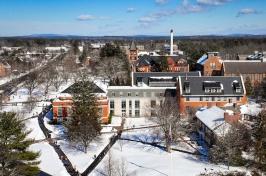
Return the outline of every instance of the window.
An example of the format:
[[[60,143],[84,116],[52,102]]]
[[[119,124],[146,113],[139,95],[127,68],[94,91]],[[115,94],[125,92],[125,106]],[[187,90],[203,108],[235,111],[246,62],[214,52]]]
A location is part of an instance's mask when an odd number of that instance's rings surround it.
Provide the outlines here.
[[[237,97],[237,101],[240,101],[240,97]]]
[[[200,101],[203,101],[203,99],[204,98],[200,97]]]
[[[155,100],[151,100],[151,108],[155,108],[156,104],[156,101]]]
[[[241,93],[241,88],[236,88],[236,93]]]
[[[115,92],[112,92],[112,96],[115,97]]]
[[[209,101],[209,97],[206,97],[205,100],[208,101]]]
[[[139,110],[135,110],[135,117],[140,117],[140,111]]]
[[[190,97],[186,97],[186,101],[190,101]]]
[[[215,101],[215,97],[212,97],[212,101]]]
[[[216,64],[214,63],[210,63],[211,69],[216,69]]]
[[[222,99],[225,101],[227,101],[227,98],[225,97]]]
[[[126,109],[126,101],[124,100],[122,100],[121,104],[121,108],[124,109]]]
[[[122,110],[122,116],[125,117],[126,115],[126,110],[124,110],[126,109]]]
[[[217,97],[217,101],[221,101],[221,97]]]
[[[133,101],[129,100],[129,108],[132,108],[132,102]]]
[[[130,97],[131,96],[131,92],[128,92],[128,96]]]
[[[132,110],[129,110],[129,117],[132,117]]]
[[[111,100],[110,103],[110,109],[114,109],[114,100]]]
[[[140,95],[139,94],[137,91],[135,94],[136,97]]]
[[[135,109],[139,109],[140,107],[140,102],[141,101],[137,100],[135,102]]]
[[[162,97],[164,96],[164,93],[159,93],[159,96]]]

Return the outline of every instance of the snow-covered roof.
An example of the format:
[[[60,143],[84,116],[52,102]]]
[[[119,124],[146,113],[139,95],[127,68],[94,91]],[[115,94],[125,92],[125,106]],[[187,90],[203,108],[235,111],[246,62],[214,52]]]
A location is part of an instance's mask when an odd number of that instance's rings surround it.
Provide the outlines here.
[[[205,65],[203,64],[207,61],[208,57],[205,53],[197,62],[198,64]]]
[[[196,117],[203,123],[218,136],[221,136],[227,132],[230,126],[230,124],[226,123],[224,119],[224,115],[225,111],[218,107],[214,106],[208,109],[203,109],[196,112]]]
[[[262,111],[262,109],[260,105],[253,102],[250,102],[250,103],[240,106],[240,108],[241,114],[245,115],[256,116]]]

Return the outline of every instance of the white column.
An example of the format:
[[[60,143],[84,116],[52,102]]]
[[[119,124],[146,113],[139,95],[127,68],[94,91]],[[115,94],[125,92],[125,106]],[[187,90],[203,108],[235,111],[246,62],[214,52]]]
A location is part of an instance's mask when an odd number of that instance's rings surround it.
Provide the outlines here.
[[[171,32],[171,36],[170,49],[170,55],[173,56],[173,39],[174,41],[173,37],[174,39],[173,29],[171,29],[170,34]]]

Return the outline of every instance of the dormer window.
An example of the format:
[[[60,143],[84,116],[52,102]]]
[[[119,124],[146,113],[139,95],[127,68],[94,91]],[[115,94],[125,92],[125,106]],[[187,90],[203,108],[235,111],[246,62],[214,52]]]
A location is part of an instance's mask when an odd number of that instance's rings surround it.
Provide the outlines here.
[[[235,82],[234,80],[232,86],[236,94],[237,93],[241,93],[242,91],[242,89],[239,82],[235,80]]]
[[[190,82],[186,81],[184,83],[184,90],[185,94],[190,94]]]
[[[203,82],[203,89],[205,93],[210,94],[222,93],[223,86],[222,85],[220,82],[210,81],[207,81]]]

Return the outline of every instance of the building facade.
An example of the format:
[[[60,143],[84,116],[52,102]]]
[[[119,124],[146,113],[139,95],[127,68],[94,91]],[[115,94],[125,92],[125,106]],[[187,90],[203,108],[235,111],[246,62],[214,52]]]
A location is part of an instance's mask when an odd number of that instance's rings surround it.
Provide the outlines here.
[[[242,76],[234,77],[223,77],[219,76],[215,77],[208,77],[204,76],[202,77],[179,77],[178,81],[177,92],[178,103],[179,107],[180,113],[185,114],[191,108],[198,108],[215,106],[222,107],[227,104],[238,105],[242,105],[247,103],[246,92]]]
[[[249,77],[251,81],[254,85],[260,84],[265,77],[266,79],[266,62],[256,61],[224,61],[223,64],[222,71],[222,75],[227,76],[237,76],[241,75],[242,76],[244,81]]]
[[[221,76],[222,64],[223,63],[221,58],[218,56],[209,56],[207,60],[206,61],[203,66],[203,70],[204,76]]]

